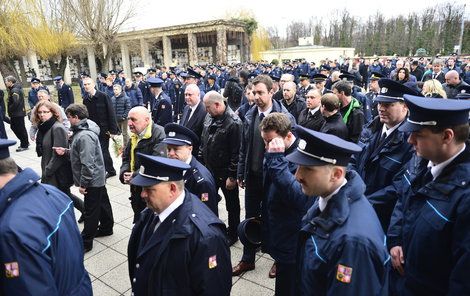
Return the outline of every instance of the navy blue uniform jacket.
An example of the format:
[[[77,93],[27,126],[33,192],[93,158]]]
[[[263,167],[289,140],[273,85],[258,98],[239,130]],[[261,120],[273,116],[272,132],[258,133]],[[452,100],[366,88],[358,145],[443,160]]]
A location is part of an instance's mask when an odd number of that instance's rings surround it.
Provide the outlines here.
[[[396,129],[381,143],[377,144],[380,139],[382,132],[383,123],[380,122],[380,118],[376,117],[374,120],[365,126],[361,134],[358,145],[362,147],[362,151],[353,157],[351,161],[350,167],[358,172],[366,185],[365,195],[374,207],[385,232],[387,231],[391,215],[395,206],[396,199],[386,194],[386,186],[392,184],[394,176],[398,173],[411,158],[413,154],[413,148],[407,141],[409,133],[402,132]]]
[[[193,195],[186,190],[183,204],[165,219],[148,241],[144,243],[143,238],[151,219],[154,215],[152,211],[147,209],[142,212],[139,221],[135,224],[129,241],[128,254],[129,273],[133,291],[135,295],[176,295],[180,296],[191,295],[207,295],[222,296],[229,295],[232,286],[230,250],[225,237],[225,225],[206,207]]]
[[[218,216],[218,208],[219,196],[216,190],[216,187],[214,179],[212,175],[207,168],[200,163],[195,157],[192,157],[190,164],[191,168],[185,172],[184,176],[185,186],[191,193],[195,195],[217,216]]]
[[[351,171],[346,174],[347,183],[328,202],[323,212],[318,209],[318,201],[310,208],[304,218],[300,236],[300,248],[299,253],[300,272],[299,295],[388,295],[388,274],[390,257],[385,247],[385,237],[374,210],[363,194],[365,188],[364,184],[356,172]]]
[[[172,106],[170,98],[163,92],[161,92],[157,98],[152,98],[151,102],[152,114],[152,118],[155,123],[159,125],[164,127],[167,123],[171,123],[173,118],[172,115]]]
[[[388,247],[402,246],[404,254],[405,266],[405,280],[402,295],[468,295],[470,288],[470,282],[467,275],[470,264],[470,198],[470,145],[467,141],[466,149],[447,166],[435,180],[425,181],[426,163],[421,162],[420,167],[408,190],[404,190],[404,197],[397,203],[393,213],[388,235],[389,239]]]
[[[83,265],[83,243],[76,223],[72,200],[54,187],[38,183],[39,177],[35,172],[28,168],[19,173],[0,190],[0,263],[2,269],[19,270],[16,277],[13,273],[8,276],[6,270],[0,271],[0,295],[34,295],[55,296],[74,295],[81,296],[92,295],[91,281]]]

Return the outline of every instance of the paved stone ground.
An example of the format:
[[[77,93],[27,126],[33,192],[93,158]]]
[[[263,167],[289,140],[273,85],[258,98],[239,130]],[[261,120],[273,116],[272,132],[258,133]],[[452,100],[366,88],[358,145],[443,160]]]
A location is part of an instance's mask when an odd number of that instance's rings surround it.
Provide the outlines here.
[[[85,254],[85,266],[91,277],[94,295],[99,296],[130,295],[130,282],[128,277],[127,258],[127,246],[132,227],[132,221],[133,213],[128,199],[129,195],[129,189],[127,185],[122,185],[117,177],[108,178],[106,185],[112,206],[115,221],[114,232],[112,236],[95,239],[93,250]],[[256,269],[237,277],[233,277],[233,283],[231,295],[244,295],[257,296],[274,295],[275,282],[267,276],[273,262],[272,258],[266,254],[258,253],[256,257]],[[35,144],[31,143],[29,150],[18,153],[14,152],[19,143],[10,149],[12,156],[20,167],[29,167],[33,169],[40,175],[41,171],[40,160],[35,153]],[[242,254],[242,245],[238,241],[231,249],[232,264],[237,264]],[[219,204],[219,216],[227,224],[227,214],[224,199]],[[240,217],[244,218],[243,190],[240,194],[242,212]],[[114,157],[114,167],[119,171],[121,160]],[[6,127],[10,140],[16,138],[6,123]],[[78,196],[82,196],[74,186],[71,191]],[[29,129],[29,122],[26,118],[28,131]],[[83,224],[79,224],[79,228],[83,229]],[[79,212],[75,211],[78,219]]]

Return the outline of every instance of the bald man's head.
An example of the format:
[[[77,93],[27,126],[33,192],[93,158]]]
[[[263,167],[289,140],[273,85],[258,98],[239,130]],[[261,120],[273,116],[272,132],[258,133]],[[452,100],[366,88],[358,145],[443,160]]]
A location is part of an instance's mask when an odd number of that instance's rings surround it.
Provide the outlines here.
[[[190,84],[186,86],[184,96],[185,94],[185,100],[188,105],[192,107],[197,105],[200,101],[200,92],[199,87],[195,84]]]
[[[459,84],[460,83],[460,79],[459,74],[456,70],[449,70],[445,75],[445,79],[447,84],[450,85],[454,86]]]
[[[131,132],[138,135],[142,133],[148,126],[151,122],[151,117],[149,111],[144,107],[142,106],[138,106],[131,109],[128,114],[128,125]]]

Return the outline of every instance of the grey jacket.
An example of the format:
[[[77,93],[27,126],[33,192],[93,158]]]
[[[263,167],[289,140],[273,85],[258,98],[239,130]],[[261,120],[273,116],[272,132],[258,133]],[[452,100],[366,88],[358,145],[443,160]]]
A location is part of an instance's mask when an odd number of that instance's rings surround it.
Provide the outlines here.
[[[96,123],[88,119],[82,119],[78,125],[72,127],[73,134],[71,140],[70,152],[70,157],[73,174],[74,184],[77,186],[85,188],[92,187],[101,187],[105,185],[105,170],[103,157],[98,136],[100,133],[100,129]]]

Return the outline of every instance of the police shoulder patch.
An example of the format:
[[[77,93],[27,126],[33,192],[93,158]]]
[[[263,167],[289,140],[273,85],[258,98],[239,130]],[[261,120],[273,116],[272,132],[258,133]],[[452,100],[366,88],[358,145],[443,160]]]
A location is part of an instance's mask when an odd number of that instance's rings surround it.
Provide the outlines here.
[[[344,283],[349,283],[351,282],[352,274],[352,268],[344,265],[338,264],[337,272],[336,277],[337,280]]]
[[[206,202],[209,200],[209,196],[208,193],[202,193],[201,196],[201,201]]]
[[[216,255],[212,255],[214,256],[209,257],[208,261],[208,265],[209,269],[212,269],[216,267],[217,265],[217,260]]]
[[[14,278],[19,277],[19,266],[18,262],[12,262],[8,263],[5,263],[5,274],[6,278]]]

